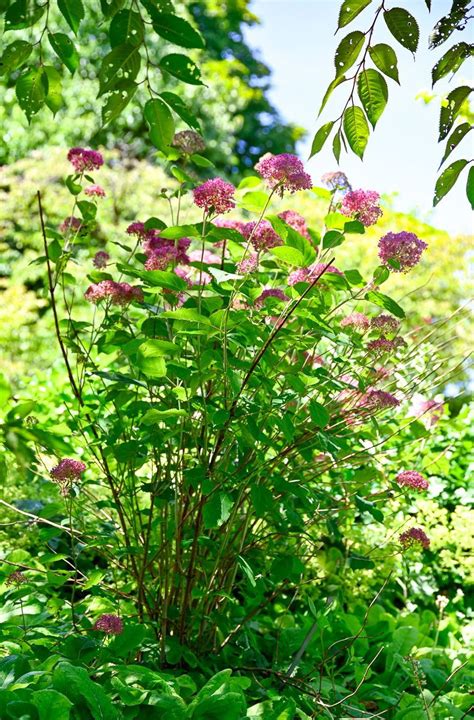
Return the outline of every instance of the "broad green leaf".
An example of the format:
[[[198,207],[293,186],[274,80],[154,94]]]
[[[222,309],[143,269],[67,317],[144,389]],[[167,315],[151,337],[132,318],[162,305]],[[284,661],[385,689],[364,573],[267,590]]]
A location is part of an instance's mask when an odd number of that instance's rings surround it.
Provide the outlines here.
[[[38,2],[38,0],[17,0],[8,7],[5,13],[5,31],[12,30],[19,30],[33,26],[42,16],[46,8],[46,3]],[[0,7],[4,11],[4,7]]]
[[[19,68],[24,64],[31,54],[33,48],[32,44],[23,40],[17,40],[7,46],[4,52],[0,58],[0,75],[8,74]]]
[[[44,689],[35,691],[31,694],[31,702],[38,709],[39,720],[69,720],[72,703],[66,696],[53,689]]]
[[[102,118],[103,126],[111,122],[120,115],[123,110],[129,103],[133,97],[138,87],[138,86],[134,81],[128,80],[122,80],[117,83],[112,91],[108,95],[104,105],[102,108]]]
[[[229,518],[233,503],[232,498],[228,495],[222,492],[214,493],[204,505],[203,514],[204,525],[206,529],[210,529],[218,527],[224,523]]]
[[[471,166],[469,170],[466,188],[467,197],[470,203],[473,210],[474,210],[474,167]]]
[[[103,13],[106,18],[112,17],[123,8],[126,0],[100,0],[101,9]]]
[[[63,33],[49,33],[48,36],[49,41],[54,51],[71,73],[73,75],[79,64],[79,55],[73,43],[67,35]]]
[[[189,84],[196,85],[202,85],[200,70],[192,60],[187,56],[177,53],[173,53],[164,56],[160,61],[159,64],[160,69],[167,72],[182,81]]]
[[[94,720],[119,720],[119,712],[112,704],[101,685],[92,681],[84,668],[72,665],[66,662],[60,662],[55,668],[52,676],[52,680],[54,689],[68,697],[75,707],[80,707],[86,705]]]
[[[343,75],[337,75],[328,87],[325,94],[318,113],[318,117],[322,112],[328,101],[332,93],[339,85],[348,79]]]
[[[195,153],[193,153],[190,157],[190,159],[193,163],[199,167],[210,168],[216,167],[215,166],[213,162],[199,154]]]
[[[178,309],[161,313],[160,318],[167,318],[173,320],[177,320],[209,325],[211,321],[207,317],[202,315],[196,310],[192,308],[178,308]]]
[[[154,12],[152,22],[154,30],[162,37],[172,43],[181,47],[188,48],[204,48],[205,44],[203,39],[199,32],[192,27],[186,20],[173,14],[168,13]]]
[[[44,72],[46,73],[48,85],[48,89],[45,102],[48,107],[53,113],[54,116],[63,105],[62,90],[62,79],[60,73],[52,66],[44,66]]]
[[[359,569],[370,569],[375,567],[374,562],[370,558],[353,553],[348,556],[347,563],[350,568],[354,570]]]
[[[298,250],[292,247],[284,246],[278,246],[270,249],[270,253],[276,257],[291,265],[294,265],[300,267],[304,265],[303,257],[302,253]]]
[[[397,61],[397,57],[395,52],[388,44],[381,43],[369,48],[369,53],[373,62],[379,70],[392,79],[399,83],[399,78]]]
[[[309,404],[309,409],[311,417],[316,426],[320,427],[324,427],[329,423],[330,417],[329,413],[323,405],[315,400],[311,400]]]
[[[323,248],[325,249],[337,247],[343,243],[345,238],[343,234],[337,230],[330,230],[326,232],[323,238]]]
[[[178,226],[173,226],[167,227],[160,231],[160,236],[164,238],[173,240],[178,239],[185,237],[190,237],[197,238],[201,237],[201,231],[198,226],[194,225],[180,225]]]
[[[405,317],[405,313],[403,309],[391,298],[377,291],[370,291],[365,295],[365,299],[366,299],[376,305],[385,309],[389,312],[397,317],[402,319]]]
[[[362,159],[367,145],[369,134],[369,127],[363,110],[357,106],[349,106],[344,113],[343,124],[344,132],[350,147],[356,155]]]
[[[336,76],[341,76],[354,64],[364,44],[365,36],[363,32],[359,31],[353,31],[342,39],[336,51],[334,60],[336,71]]]
[[[135,79],[140,69],[140,55],[138,47],[128,44],[123,44],[114,48],[103,58],[98,77],[100,88],[99,95],[102,95],[114,89],[118,82],[125,80],[131,81]]]
[[[358,94],[364,109],[372,127],[375,127],[385,108],[388,98],[388,90],[386,82],[382,75],[376,70],[370,68],[360,73],[358,79]]]
[[[252,191],[246,193],[240,201],[239,199],[238,206],[243,209],[253,213],[260,213],[263,211],[268,200],[268,196],[265,192],[261,191]]]
[[[365,234],[365,226],[360,221],[356,220],[352,220],[350,221],[346,221],[343,226],[344,233],[353,234]]]
[[[383,523],[384,517],[382,510],[378,509],[374,502],[371,502],[360,496],[356,494],[355,498],[355,502],[358,509],[363,512],[366,512],[372,515],[373,518],[379,522]]]
[[[451,47],[440,59],[434,66],[432,70],[432,85],[434,86],[436,82],[451,72],[453,76],[464,62],[467,59],[474,55],[474,46],[464,42],[461,42]]]
[[[173,408],[175,409],[161,410],[149,409],[143,416],[141,419],[141,423],[146,426],[153,425],[157,423],[171,418],[182,417],[187,417],[188,414],[186,410],[181,410],[177,408]]]
[[[435,187],[435,193],[433,201],[433,206],[437,205],[445,195],[447,195],[454,185],[463,169],[468,163],[468,161],[464,159],[460,159],[448,166],[441,174],[437,180]]]
[[[469,122],[465,122],[455,127],[449,138],[447,140],[445,152],[441,161],[440,165],[442,165],[452,151],[456,148],[466,135],[468,133],[474,128]]]
[[[313,140],[310,156],[311,157],[318,153],[323,147],[329,135],[334,124],[334,120],[325,124],[317,131]]]
[[[155,98],[146,103],[144,111],[145,118],[148,123],[150,130],[150,136],[153,143],[156,147],[163,150],[169,147],[173,139],[175,127],[172,115],[167,105],[160,98]]]
[[[393,36],[402,46],[415,53],[417,49],[419,40],[419,27],[414,17],[404,8],[393,8],[384,12],[384,18],[387,26]]]
[[[18,100],[20,106],[25,113],[29,123],[31,119],[44,105],[48,87],[47,76],[43,68],[31,68],[24,72],[18,79],[16,85],[16,93]]]
[[[334,156],[338,163],[339,163],[341,151],[341,138],[342,134],[341,132],[337,132],[334,137],[333,140],[333,152]]]
[[[182,120],[192,128],[199,131],[200,130],[200,126],[199,122],[189,109],[182,99],[177,95],[171,92],[166,91],[159,95]]]
[[[144,36],[144,24],[140,14],[130,8],[122,11],[115,14],[110,24],[109,31],[110,44],[112,48],[124,44],[128,44],[132,46],[138,46],[142,43]]]
[[[448,135],[463,104],[472,91],[472,88],[468,86],[460,86],[451,91],[443,102],[440,114],[439,133],[439,140],[444,139]]]
[[[73,32],[77,35],[78,30],[81,22],[84,18],[85,14],[82,0],[57,0],[58,7],[63,16],[66,20]]]
[[[344,27],[359,15],[373,0],[344,0],[340,9],[338,23],[338,28]]]
[[[141,344],[137,353],[137,367],[146,375],[150,377],[165,377],[167,370],[165,361],[163,357],[163,353],[162,349],[156,347],[153,340],[148,340]]]
[[[373,277],[375,285],[380,285],[384,283],[388,279],[390,275],[390,270],[385,266],[379,266],[374,270]]]

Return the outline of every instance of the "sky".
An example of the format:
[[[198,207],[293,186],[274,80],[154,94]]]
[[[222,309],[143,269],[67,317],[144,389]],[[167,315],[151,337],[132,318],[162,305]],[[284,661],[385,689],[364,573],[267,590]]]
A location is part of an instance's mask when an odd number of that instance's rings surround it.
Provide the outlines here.
[[[362,163],[355,155],[342,153],[340,167],[348,175],[353,186],[395,195],[394,204],[397,210],[415,213],[421,218],[452,233],[473,233],[473,215],[465,194],[466,169],[455,187],[436,208],[432,208],[433,189],[446,140],[438,144],[439,99],[427,104],[415,97],[423,90],[429,91],[431,86],[431,68],[453,43],[460,40],[472,42],[474,38],[458,32],[436,51],[428,50],[428,36],[435,22],[449,11],[452,0],[433,0],[430,15],[423,0],[405,0],[400,3],[416,17],[420,26],[420,42],[415,62],[411,53],[398,44],[390,35],[383,21],[377,23],[374,40],[391,44],[397,52],[401,87],[388,78],[389,102],[370,139]],[[306,161],[309,155],[312,139],[320,125],[338,117],[347,97],[347,85],[335,91],[318,122],[317,113],[326,88],[334,76],[334,52],[341,38],[353,29],[366,30],[371,22],[375,3],[367,7],[351,24],[334,35],[341,0],[252,0],[251,9],[262,22],[247,29],[246,39],[272,71],[271,99],[285,120],[308,129],[308,136],[298,147],[299,155]],[[322,173],[337,169],[329,140],[326,147],[306,164],[316,184]],[[468,60],[451,81],[443,79],[434,87],[437,93],[446,93],[458,85],[474,83],[473,62]],[[473,132],[447,161],[446,166],[459,157],[474,158]]]

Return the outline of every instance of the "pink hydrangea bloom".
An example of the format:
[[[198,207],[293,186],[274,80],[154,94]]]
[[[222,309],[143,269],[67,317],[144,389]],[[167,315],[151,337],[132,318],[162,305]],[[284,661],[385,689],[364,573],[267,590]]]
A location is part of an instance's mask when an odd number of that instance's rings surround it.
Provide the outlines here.
[[[94,630],[103,632],[108,635],[120,635],[123,631],[123,623],[122,619],[118,616],[114,614],[103,614],[98,618],[93,627]]]
[[[86,469],[86,465],[81,461],[69,458],[64,458],[50,471],[50,475],[53,480],[60,482],[70,482],[75,480],[79,480],[82,474]]]
[[[82,227],[82,222],[80,219],[73,216],[71,216],[66,218],[60,225],[59,228],[60,232],[65,233],[71,231],[79,231]]]
[[[96,184],[94,184],[87,187],[86,187],[84,191],[87,196],[94,197],[105,197],[106,195],[105,190],[100,186]]]
[[[282,212],[278,214],[278,217],[284,221],[288,225],[294,229],[302,235],[308,239],[310,239],[308,228],[306,221],[300,214],[292,210],[288,210]]]
[[[263,290],[260,296],[258,296],[254,302],[255,307],[261,308],[265,304],[265,300],[270,297],[287,302],[288,298],[282,290],[278,289],[267,288]]]
[[[414,527],[400,534],[399,539],[401,544],[404,549],[410,548],[412,546],[416,544],[420,544],[424,548],[428,548],[430,545],[430,541],[428,537],[422,528]]]
[[[379,240],[378,246],[379,250],[379,257],[384,265],[388,265],[393,271],[400,272],[406,272],[417,264],[420,260],[423,251],[427,248],[427,244],[419,238],[413,233],[403,231],[398,233],[389,232]],[[395,261],[399,264],[399,268],[394,268],[389,261]]]
[[[339,171],[325,173],[321,178],[321,182],[329,188],[333,190],[342,190],[346,191],[351,189],[349,181],[347,177],[343,172]]]
[[[237,265],[237,271],[242,274],[248,274],[253,272],[257,270],[259,262],[257,254],[250,253],[245,256]]]
[[[349,315],[341,320],[340,327],[352,327],[358,330],[363,331],[367,330],[369,326],[369,319],[364,313],[354,312]]]
[[[358,189],[356,190],[351,190],[345,194],[341,206],[341,214],[355,218],[361,222],[365,227],[370,226],[376,223],[383,212],[379,205],[380,194],[375,191]]]
[[[145,265],[145,269],[150,270],[165,270],[171,263],[180,263],[187,264],[189,261],[187,251],[191,242],[189,238],[181,238],[176,241],[160,237],[155,231],[146,231],[143,243],[143,251],[147,258]]]
[[[372,353],[377,354],[389,353],[393,352],[400,346],[400,342],[396,342],[396,339],[392,340],[382,336],[382,337],[371,341],[367,343],[367,350]]]
[[[244,236],[251,241],[252,245],[258,252],[267,250],[274,247],[282,245],[282,240],[274,230],[270,222],[266,220],[263,220],[258,223],[254,222],[247,223],[244,228]]]
[[[360,397],[358,404],[359,407],[372,411],[376,411],[396,407],[400,405],[400,401],[392,394],[381,390],[369,389]]]
[[[243,235],[246,223],[243,221],[238,220],[217,218],[214,223],[217,227],[226,228],[230,229],[235,230]]]
[[[109,300],[111,304],[125,306],[134,301],[143,302],[143,291],[138,287],[133,287],[125,282],[117,282],[109,280],[105,280],[96,284],[92,284],[87,290],[84,295],[85,299],[92,303],[96,304],[104,300]]]
[[[417,490],[426,490],[429,486],[429,482],[419,473],[415,471],[401,471],[396,477],[396,481],[398,485],[403,486],[410,487]]]
[[[126,232],[130,235],[134,235],[141,240],[145,240],[153,238],[156,236],[156,231],[153,229],[146,230],[144,222],[137,221],[132,223],[127,227]]]
[[[221,258],[216,254],[210,251],[205,249],[204,251],[200,250],[194,250],[189,253],[189,260],[192,262],[197,262],[207,264],[221,264]]]
[[[68,153],[67,158],[71,163],[77,172],[92,171],[100,168],[103,164],[103,158],[100,152],[99,152],[78,147],[71,148]]]
[[[343,276],[343,273],[336,267],[330,264],[327,268],[324,263],[315,263],[305,268],[301,268],[291,273],[288,277],[288,285],[292,286],[301,282],[312,282],[324,269],[326,273],[331,273]]]
[[[418,418],[421,418],[424,423],[427,427],[433,427],[440,419],[444,413],[443,403],[432,399],[426,399],[421,395],[417,394],[413,397],[411,409],[411,414]]]
[[[198,207],[204,209],[206,213],[219,214],[223,214],[232,210],[235,206],[235,201],[234,197],[235,189],[233,185],[219,178],[213,178],[196,187],[193,192],[194,202]]]
[[[150,253],[144,265],[145,269],[149,271],[158,270],[165,270],[171,263],[176,262],[177,256],[176,248],[166,246],[162,246],[152,253]]]
[[[381,315],[371,318],[370,322],[370,326],[372,329],[376,329],[382,332],[396,332],[401,324],[397,319],[390,315],[384,314],[379,314]]]
[[[300,190],[311,189],[312,185],[311,177],[304,171],[304,167],[301,161],[294,155],[286,153],[275,155],[267,153],[258,162],[255,166],[256,170],[266,182],[271,189],[275,189],[280,196],[283,196],[285,190],[293,193]]]
[[[103,251],[98,251],[95,255],[93,259],[93,264],[96,268],[101,269],[105,267],[106,267],[107,263],[110,258],[110,256],[107,252]]]

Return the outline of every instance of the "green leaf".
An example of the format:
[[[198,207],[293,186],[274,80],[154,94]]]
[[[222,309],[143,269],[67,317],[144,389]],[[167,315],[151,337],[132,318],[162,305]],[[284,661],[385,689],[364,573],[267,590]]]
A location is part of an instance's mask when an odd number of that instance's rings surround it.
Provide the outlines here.
[[[242,199],[238,203],[239,207],[250,212],[255,213],[260,213],[263,211],[268,200],[268,196],[265,192],[259,191],[252,191],[246,193]]]
[[[363,32],[359,31],[353,31],[341,40],[335,54],[336,77],[343,75],[355,62],[364,44],[365,36]]]
[[[123,44],[114,48],[104,57],[98,74],[100,90],[98,95],[102,95],[114,89],[119,81],[127,80],[130,81],[135,79],[140,69],[140,55],[138,47],[128,44]]]
[[[351,22],[373,1],[371,0],[344,0],[340,9],[338,23],[338,28],[342,28]]]
[[[222,492],[214,493],[205,504],[203,510],[204,528],[209,529],[218,527],[224,523],[229,518],[233,503],[232,498],[228,495]]]
[[[300,267],[304,265],[303,257],[302,253],[298,250],[292,247],[284,246],[278,246],[270,249],[270,253],[276,257],[291,265],[294,265]]]
[[[337,132],[334,137],[333,140],[333,152],[334,156],[338,163],[339,163],[341,151],[341,132]]]
[[[378,69],[386,75],[397,82],[399,85],[398,63],[396,53],[388,44],[381,43],[369,48],[369,53],[372,60]]]
[[[325,233],[323,240],[323,248],[325,249],[337,247],[343,243],[345,238],[343,234],[337,230],[330,230]]]
[[[432,86],[442,78],[446,76],[450,72],[454,75],[464,62],[465,60],[474,55],[474,46],[464,42],[461,42],[451,47],[438,61],[434,66],[432,70]]]
[[[143,343],[140,346],[137,353],[137,367],[146,375],[150,377],[165,377],[167,370],[165,361],[163,357],[163,352],[161,348],[156,346],[153,340],[148,340]]]
[[[455,184],[461,172],[468,163],[468,161],[464,159],[460,159],[448,166],[438,178],[435,187],[435,193],[433,201],[433,206],[436,206],[444,196],[448,194]]]
[[[358,78],[358,94],[368,118],[373,127],[375,127],[385,108],[388,98],[388,88],[385,80],[379,72],[370,68],[361,72]]]
[[[193,163],[199,167],[209,168],[213,168],[215,167],[214,163],[205,157],[197,153],[193,153],[190,157],[190,159]]]
[[[44,66],[44,72],[46,73],[48,85],[48,89],[45,102],[48,107],[53,113],[54,116],[63,105],[62,90],[62,79],[60,73],[52,66]]]
[[[123,44],[127,44],[133,46],[139,46],[143,42],[144,36],[144,24],[140,14],[130,9],[126,9],[115,14],[110,24],[109,31],[110,44],[112,48]]]
[[[74,666],[66,662],[60,662],[54,670],[52,677],[54,689],[68,697],[74,706],[78,708],[86,706],[95,720],[119,720],[119,715],[118,710],[114,707],[101,686],[90,679],[86,670],[81,667]]]
[[[355,154],[362,159],[367,145],[369,134],[369,129],[367,121],[363,111],[359,106],[351,106],[346,109],[344,113],[343,124],[344,131],[349,144]]]
[[[384,12],[384,18],[387,26],[393,36],[402,46],[415,53],[417,49],[419,40],[419,28],[415,19],[408,11],[403,8],[394,8]]]
[[[465,122],[455,127],[452,133],[448,139],[446,145],[445,151],[442,159],[440,165],[441,166],[450,154],[458,145],[463,139],[466,135],[469,132],[474,128],[469,122]]]
[[[154,12],[152,22],[154,30],[162,37],[172,43],[181,47],[188,48],[204,48],[205,44],[203,39],[199,32],[192,27],[186,20],[173,14],[168,13]]]
[[[318,113],[318,117],[322,112],[328,101],[334,89],[347,80],[347,78],[343,75],[337,75],[333,81],[330,84],[327,89],[322,102]]]
[[[329,413],[324,406],[315,400],[311,400],[309,404],[309,410],[311,418],[316,426],[323,428],[329,423],[330,417]]]
[[[187,417],[187,411],[175,408],[173,409],[164,410],[160,411],[155,409],[150,409],[145,413],[141,419],[141,423],[146,426],[153,425],[161,421],[167,420],[171,418],[182,417]]]
[[[375,567],[374,562],[370,558],[358,555],[354,553],[348,557],[347,563],[349,567],[354,570],[359,569],[371,569]]]
[[[446,99],[442,104],[440,115],[439,132],[439,140],[444,139],[449,133],[460,110],[462,105],[472,91],[472,88],[468,86],[460,86],[451,91],[448,95]]]
[[[379,266],[374,270],[373,277],[374,283],[377,285],[381,285],[389,278],[390,274],[390,270],[385,266]]]
[[[182,81],[189,84],[196,85],[202,85],[200,70],[190,58],[184,55],[176,53],[172,53],[165,56],[160,60],[159,65],[160,69],[167,72]]]
[[[34,0],[18,0],[10,5],[6,11],[5,16],[5,31],[12,30],[19,30],[33,26],[43,14],[46,8],[46,3],[40,3]]]
[[[18,79],[16,85],[16,93],[18,100],[20,106],[25,113],[29,122],[31,122],[31,118],[44,106],[46,95],[48,89],[47,80],[47,75],[42,68],[31,68],[24,72]]]
[[[166,239],[173,239],[171,240],[179,239],[185,237],[193,237],[197,238],[201,237],[201,231],[198,226],[194,225],[181,225],[177,226],[172,226],[164,228],[160,233],[160,236]]]
[[[450,12],[439,20],[436,24],[429,38],[429,45],[430,49],[437,47],[446,41],[455,30],[463,30],[466,24],[466,19],[472,0],[453,0]]]
[[[11,73],[23,65],[29,57],[33,49],[32,44],[23,40],[17,40],[8,45],[0,58],[0,75]]]
[[[178,309],[161,313],[160,317],[169,319],[209,325],[210,323],[209,318],[200,314],[198,311],[192,308],[178,308]]]
[[[471,167],[469,170],[466,188],[467,197],[470,203],[473,210],[474,210],[474,167]]]
[[[84,18],[85,14],[82,0],[57,0],[58,7],[63,16],[71,28],[76,36],[81,22]]]
[[[153,143],[157,148],[162,149],[169,147],[173,139],[175,127],[172,115],[168,107],[164,101],[158,98],[154,98],[146,103],[144,111],[145,118],[150,128],[150,136]]]
[[[171,92],[161,92],[159,96],[164,100],[179,117],[192,128],[196,130],[200,130],[200,125],[198,120],[191,112],[188,107],[179,96]]]
[[[69,720],[72,703],[66,696],[53,689],[45,689],[33,692],[31,696],[31,702],[38,709],[39,720]]]
[[[133,97],[138,87],[138,86],[134,81],[126,80],[122,80],[117,83],[112,92],[108,94],[106,101],[102,109],[102,118],[103,126],[111,122],[119,116],[123,110],[129,103]]]
[[[73,43],[67,35],[63,33],[48,33],[48,39],[54,51],[70,72],[73,74],[79,65],[79,55]]]
[[[355,498],[355,502],[358,509],[362,512],[367,512],[372,515],[374,519],[381,523],[384,521],[384,516],[382,511],[376,507],[375,503],[371,502],[360,496],[356,494]]]
[[[376,305],[385,309],[392,314],[397,317],[402,319],[405,318],[405,313],[403,309],[391,298],[377,291],[370,291],[365,295],[365,299],[366,299]]]
[[[325,124],[317,131],[313,140],[310,156],[310,158],[319,152],[323,147],[329,135],[334,124],[334,120]]]

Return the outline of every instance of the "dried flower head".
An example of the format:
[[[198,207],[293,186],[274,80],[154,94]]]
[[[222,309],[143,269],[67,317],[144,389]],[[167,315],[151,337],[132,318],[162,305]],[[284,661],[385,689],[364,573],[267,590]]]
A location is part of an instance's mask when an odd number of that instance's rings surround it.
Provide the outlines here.
[[[102,632],[108,635],[120,635],[123,631],[123,623],[122,619],[118,616],[114,614],[102,614],[95,623],[93,627],[94,630]]]
[[[285,190],[292,193],[300,190],[311,189],[312,185],[311,177],[304,171],[304,167],[301,161],[294,155],[286,153],[275,155],[267,153],[258,162],[255,166],[256,170],[266,182],[271,189],[275,189],[280,196],[283,196]]]
[[[186,154],[191,155],[195,153],[201,153],[207,148],[204,139],[196,132],[192,130],[184,130],[175,134],[172,142],[172,146],[177,148]]]
[[[10,574],[7,578],[5,582],[6,586],[10,587],[10,586],[14,585],[19,586],[27,582],[27,578],[21,571],[17,570]]]
[[[388,265],[394,272],[406,272],[417,264],[420,260],[423,251],[427,248],[427,244],[419,238],[413,233],[403,231],[398,233],[389,232],[378,241],[379,257],[384,265]],[[395,261],[399,267],[394,267],[390,261]]]
[[[415,471],[402,471],[396,476],[396,480],[397,484],[401,486],[410,487],[417,490],[426,490],[429,486],[429,482],[419,473]]]
[[[376,223],[383,212],[379,205],[380,194],[375,191],[358,189],[348,191],[344,196],[341,206],[341,213],[346,216],[352,217],[360,221],[363,225],[367,227]]]
[[[69,150],[67,157],[77,172],[92,171],[101,167],[104,161],[100,152],[77,147],[75,147]]]
[[[110,256],[107,252],[103,251],[98,251],[95,255],[93,259],[93,264],[96,268],[101,269],[107,266],[107,263],[110,258]]]
[[[428,548],[430,545],[430,541],[428,537],[422,528],[414,527],[400,534],[399,539],[403,549],[407,549],[411,547],[416,544],[420,544],[424,548]]]
[[[235,201],[234,197],[235,189],[233,185],[219,178],[213,178],[196,187],[193,192],[194,202],[197,206],[205,210],[206,213],[213,214],[221,214],[231,211],[235,206]]]
[[[72,231],[79,231],[82,227],[82,222],[80,219],[73,216],[71,216],[66,218],[60,225],[59,228],[60,232],[64,233]]]
[[[393,333],[397,331],[400,325],[400,323],[397,319],[390,315],[386,314],[381,314],[377,316],[370,319],[370,327],[379,331],[383,333]]]

